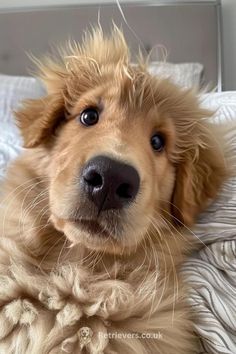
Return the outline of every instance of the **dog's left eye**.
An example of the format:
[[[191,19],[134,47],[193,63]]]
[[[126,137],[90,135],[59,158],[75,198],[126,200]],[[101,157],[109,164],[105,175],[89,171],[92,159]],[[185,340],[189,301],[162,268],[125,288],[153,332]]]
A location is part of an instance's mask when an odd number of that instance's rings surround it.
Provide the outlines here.
[[[163,136],[163,135],[159,134],[161,133],[158,133],[154,134],[151,138],[151,145],[154,150],[160,152],[164,149],[165,144],[165,140]]]
[[[93,108],[86,108],[80,115],[80,121],[83,125],[88,126],[94,125],[98,122],[99,118],[99,114],[97,110]]]

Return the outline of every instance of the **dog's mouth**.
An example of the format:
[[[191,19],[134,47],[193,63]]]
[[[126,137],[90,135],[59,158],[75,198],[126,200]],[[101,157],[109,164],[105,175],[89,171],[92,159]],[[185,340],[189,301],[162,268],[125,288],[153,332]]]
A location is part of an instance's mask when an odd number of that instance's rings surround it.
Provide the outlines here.
[[[88,232],[89,234],[99,236],[97,237],[108,238],[110,235],[108,231],[107,231],[105,227],[100,224],[97,220],[89,219],[72,219],[69,221],[73,222],[73,223],[84,231]]]
[[[73,245],[81,244],[89,249],[102,251],[110,253],[122,254],[125,252],[131,252],[137,244],[136,236],[140,238],[144,231],[136,234],[132,233],[130,238],[126,238],[129,231],[128,224],[124,217],[122,220],[118,220],[117,215],[110,215],[106,218],[102,215],[89,218],[85,216],[79,215],[76,217],[59,218],[53,213],[51,219],[57,230],[63,232],[66,237],[71,241]],[[127,227],[128,231],[125,231]]]

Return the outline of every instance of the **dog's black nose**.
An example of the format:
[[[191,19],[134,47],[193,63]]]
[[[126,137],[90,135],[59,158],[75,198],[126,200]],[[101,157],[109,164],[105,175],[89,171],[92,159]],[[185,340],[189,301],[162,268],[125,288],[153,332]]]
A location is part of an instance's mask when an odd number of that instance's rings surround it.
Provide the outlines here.
[[[89,161],[82,171],[81,183],[83,189],[87,194],[90,200],[91,200],[95,203],[99,210],[120,209],[122,208],[134,200],[139,189],[140,181],[139,175],[135,168],[131,166],[105,156],[97,156]]]

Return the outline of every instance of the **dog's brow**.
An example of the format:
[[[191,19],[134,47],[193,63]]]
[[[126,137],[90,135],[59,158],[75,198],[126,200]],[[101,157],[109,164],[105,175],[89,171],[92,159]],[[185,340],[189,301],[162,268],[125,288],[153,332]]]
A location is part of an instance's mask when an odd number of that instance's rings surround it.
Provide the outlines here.
[[[100,98],[99,96],[98,101],[97,108],[98,108],[100,112],[104,109],[104,104],[101,96]]]
[[[66,115],[65,114],[66,118],[66,121],[70,121],[76,118],[76,116],[77,118],[80,113],[71,115],[68,111]]]

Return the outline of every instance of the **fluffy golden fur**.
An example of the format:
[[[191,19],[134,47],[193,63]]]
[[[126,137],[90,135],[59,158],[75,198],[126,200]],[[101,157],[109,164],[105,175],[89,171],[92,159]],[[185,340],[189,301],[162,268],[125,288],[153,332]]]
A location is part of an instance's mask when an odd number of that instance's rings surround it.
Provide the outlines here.
[[[47,95],[40,99],[27,101],[16,116],[27,149],[9,168],[6,180],[0,216],[1,233],[0,246],[0,352],[29,354],[56,353],[114,353],[189,354],[198,353],[198,341],[194,334],[191,315],[186,302],[187,290],[182,281],[179,269],[185,257],[194,247],[196,240],[188,228],[192,226],[197,216],[216,195],[226,176],[223,151],[216,132],[206,120],[212,113],[201,108],[194,94],[178,88],[168,81],[150,76],[142,59],[137,66],[131,65],[128,48],[122,34],[116,28],[108,39],[99,28],[86,36],[82,46],[70,43],[58,62],[47,59],[39,63],[40,75],[47,88]],[[135,201],[122,211],[104,211],[98,217],[93,203],[86,201],[78,187],[80,172],[86,162],[96,155],[106,155],[134,166],[140,175],[140,189]],[[95,127],[83,127],[77,118],[82,110],[91,106],[100,109],[100,120]],[[161,152],[154,152],[150,144],[150,138],[157,131],[165,137],[165,149]],[[109,237],[101,237],[99,230],[93,233],[79,222],[94,218]],[[81,342],[80,330],[84,327],[83,331],[93,333],[91,341]],[[159,338],[149,338],[158,334]]]

